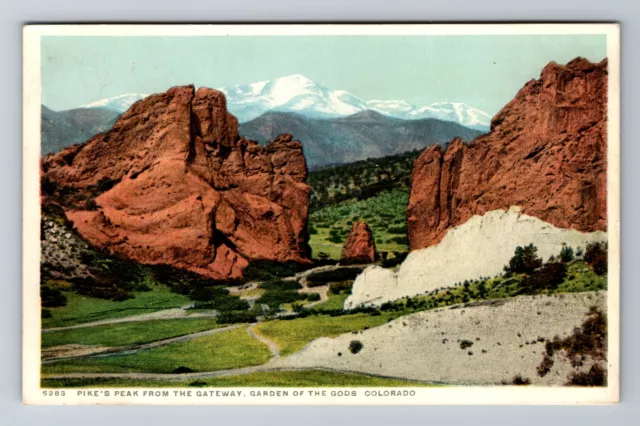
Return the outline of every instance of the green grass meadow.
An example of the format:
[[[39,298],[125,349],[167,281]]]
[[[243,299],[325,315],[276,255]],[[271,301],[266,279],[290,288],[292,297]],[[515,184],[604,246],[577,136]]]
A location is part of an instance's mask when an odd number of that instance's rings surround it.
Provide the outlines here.
[[[42,374],[60,374],[76,372],[107,373],[139,372],[154,373],[172,373],[177,367],[186,367],[194,371],[212,371],[246,367],[266,363],[271,356],[267,346],[249,336],[244,327],[221,332],[185,342],[175,343],[160,347],[141,351],[128,355],[117,355],[111,356],[74,359],[42,365]]]
[[[213,318],[187,318],[185,319],[172,319],[122,323],[47,332],[42,334],[42,348],[69,344],[103,346],[121,346],[139,344],[175,337],[220,327]]]
[[[52,317],[42,319],[42,328],[52,328],[73,325],[83,323],[150,313],[160,310],[174,308],[186,305],[190,302],[188,297],[170,291],[167,286],[158,284],[151,286],[152,290],[147,292],[133,292],[134,298],[122,301],[116,301],[95,298],[78,294],[74,292],[63,292],[67,299],[67,306],[49,308]]]

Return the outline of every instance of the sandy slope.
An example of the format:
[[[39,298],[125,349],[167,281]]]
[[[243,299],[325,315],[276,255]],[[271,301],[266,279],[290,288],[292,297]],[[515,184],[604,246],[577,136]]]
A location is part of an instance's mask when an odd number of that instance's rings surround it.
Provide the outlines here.
[[[351,333],[332,338],[316,339],[300,352],[274,362],[273,366],[296,368],[329,368],[419,380],[461,384],[497,384],[518,374],[530,379],[533,384],[558,385],[564,384],[571,367],[560,360],[546,377],[540,378],[535,371],[542,358],[545,344],[537,341],[539,337],[550,339],[557,335],[564,336],[570,334],[574,328],[581,325],[590,306],[606,309],[606,291],[547,296],[529,296],[481,302],[474,306],[458,306],[417,313],[356,334]],[[350,353],[348,347],[351,340],[360,340],[365,347],[357,354]],[[473,346],[461,350],[461,340],[473,341]]]
[[[545,261],[552,255],[558,255],[564,243],[574,248],[580,247],[584,248],[589,241],[606,241],[607,234],[603,232],[585,233],[570,229],[561,229],[532,216],[521,214],[519,207],[513,207],[508,210],[494,210],[482,216],[474,216],[462,225],[452,228],[439,244],[423,249],[411,252],[397,272],[376,266],[369,267],[355,280],[351,296],[345,301],[345,308],[352,308],[359,305],[379,305],[387,301],[428,292],[437,288],[453,286],[457,282],[476,279],[482,276],[494,276],[502,272],[503,268],[512,256],[516,247],[534,243],[538,249],[538,253]]]

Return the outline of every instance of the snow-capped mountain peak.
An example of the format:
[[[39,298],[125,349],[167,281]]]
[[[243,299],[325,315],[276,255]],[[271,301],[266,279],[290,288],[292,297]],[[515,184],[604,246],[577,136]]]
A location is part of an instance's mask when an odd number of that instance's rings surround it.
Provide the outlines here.
[[[109,109],[114,110],[120,113],[125,112],[131,105],[139,100],[149,96],[148,94],[130,93],[108,98],[99,100],[80,106],[80,108],[105,108]]]
[[[332,90],[315,82],[302,74],[293,74],[286,76],[253,83],[226,87],[219,89],[226,95],[228,109],[242,122],[247,122],[269,111],[292,112],[314,118],[331,118],[352,115],[363,111],[370,110],[392,117],[409,120],[430,118],[454,122],[464,126],[483,131],[488,130],[492,118],[487,113],[460,102],[439,102],[419,107],[403,100],[364,100],[344,90]],[[122,112],[126,111],[134,102],[148,95],[131,93],[97,101],[81,106],[90,108],[97,107],[107,108]]]

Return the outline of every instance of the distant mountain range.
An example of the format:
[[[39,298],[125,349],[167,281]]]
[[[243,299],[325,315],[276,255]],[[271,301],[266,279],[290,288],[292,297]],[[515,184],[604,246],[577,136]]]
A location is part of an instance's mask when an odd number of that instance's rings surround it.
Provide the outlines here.
[[[469,141],[483,133],[454,123],[435,119],[407,120],[389,117],[373,111],[365,111],[350,116],[331,119],[314,119],[298,114],[286,112],[268,112],[253,120],[240,124],[239,133],[247,138],[265,142],[282,133],[291,133],[302,142],[307,163],[311,169],[328,164],[348,163],[369,158],[377,158],[423,148],[436,144],[444,145],[456,137]]]
[[[344,90],[331,90],[299,74],[243,85],[239,85],[218,89],[226,94],[229,111],[237,117],[241,123],[252,120],[270,111],[295,113],[312,118],[334,118],[347,116],[368,110],[374,111],[387,116],[409,120],[430,118],[454,122],[467,127],[482,131],[488,131],[491,118],[487,113],[462,103],[439,102],[427,106],[419,107],[402,100],[374,100],[366,101]],[[135,102],[149,95],[147,94],[128,93],[111,98],[97,100],[78,108],[107,108],[121,113],[125,111]]]
[[[84,142],[94,135],[106,131],[112,127],[120,113],[111,109],[103,108],[80,108],[63,111],[53,111],[42,104],[41,115],[41,138],[42,154],[47,154],[56,152],[68,146]]]
[[[241,135],[264,143],[282,133],[290,133],[303,142],[307,162],[310,168],[336,163],[345,163],[369,158],[385,156],[422,148],[435,144],[444,144],[456,137],[469,141],[489,129],[490,117],[485,113],[462,103],[439,103],[426,107],[417,107],[404,101],[365,101],[343,90],[330,90],[301,75],[292,75],[273,80],[219,89],[226,94],[228,110],[239,118]],[[67,146],[83,142],[95,134],[108,130],[116,119],[134,103],[149,95],[131,93],[92,102],[71,110],[56,112],[42,105],[42,154],[55,152]]]

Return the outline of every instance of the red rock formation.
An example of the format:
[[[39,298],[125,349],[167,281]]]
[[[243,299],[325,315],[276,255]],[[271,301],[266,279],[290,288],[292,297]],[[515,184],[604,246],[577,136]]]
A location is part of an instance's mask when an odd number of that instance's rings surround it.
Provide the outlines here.
[[[529,81],[507,105],[493,118],[490,133],[476,138],[468,147],[460,140],[454,140],[443,153],[441,146],[431,146],[414,161],[410,199],[408,207],[408,235],[412,251],[438,243],[450,227],[460,225],[474,215],[480,215],[488,211],[518,205],[524,213],[537,217],[558,227],[586,231],[607,230],[606,210],[607,98],[607,60],[595,65],[580,57],[563,66],[552,62],[543,69],[539,80]]]
[[[342,250],[340,264],[363,264],[376,262],[376,251],[375,244],[372,232],[368,226],[364,221],[361,220],[354,223],[346,239]]]
[[[306,184],[307,170],[300,142],[293,141],[291,135],[283,135],[262,148],[255,142],[238,137],[237,119],[227,112],[224,94],[215,90],[186,86],[173,88],[164,93],[150,96],[134,104],[108,132],[95,136],[83,144],[70,147],[59,153],[45,158],[43,162],[44,181],[55,188],[53,196],[64,206],[67,215],[82,236],[95,246],[146,264],[167,264],[220,280],[240,278],[244,267],[253,259],[281,261],[306,261],[309,256],[306,230],[310,187]]]

